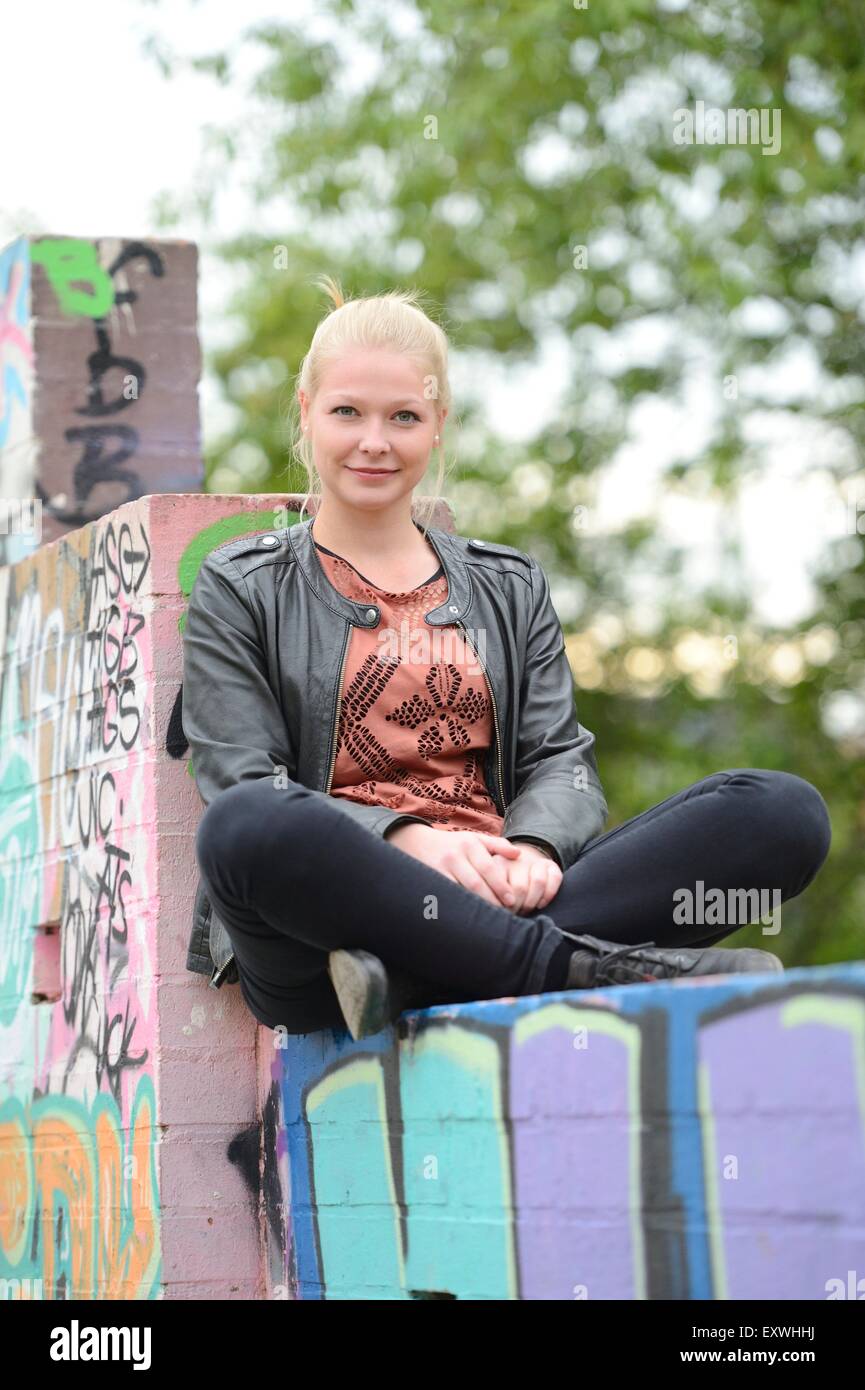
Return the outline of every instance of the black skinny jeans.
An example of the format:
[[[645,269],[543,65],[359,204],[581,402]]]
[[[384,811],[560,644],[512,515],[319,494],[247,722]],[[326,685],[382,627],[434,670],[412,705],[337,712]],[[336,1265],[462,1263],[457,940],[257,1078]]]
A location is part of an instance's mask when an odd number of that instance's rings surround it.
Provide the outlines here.
[[[766,890],[768,906],[797,896],[812,881],[828,854],[832,827],[824,799],[812,784],[791,773],[759,769],[732,769],[709,775],[586,844],[564,874],[557,894],[543,909],[522,915],[492,904],[351,819],[328,794],[307,788],[279,789],[270,778],[243,781],[223,791],[208,805],[196,833],[196,853],[206,890],[232,941],[244,999],[259,1023],[297,1033],[345,1025],[326,968],[330,949],[361,947],[429,985],[429,1004],[535,994],[564,987],[568,951],[560,929],[630,945],[651,940],[662,946],[709,945],[746,924],[727,917],[727,926],[681,925],[676,920],[675,890],[704,888],[736,889]]]

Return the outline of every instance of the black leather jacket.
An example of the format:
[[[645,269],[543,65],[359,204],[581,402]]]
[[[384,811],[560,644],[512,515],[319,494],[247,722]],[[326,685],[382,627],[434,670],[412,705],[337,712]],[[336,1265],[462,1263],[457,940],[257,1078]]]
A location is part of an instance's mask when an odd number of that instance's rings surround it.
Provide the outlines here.
[[[279,765],[299,784],[328,793],[331,787],[344,662],[353,626],[375,627],[381,618],[379,608],[347,599],[328,583],[306,520],[278,531],[239,538],[215,548],[202,562],[189,601],[184,633],[183,729],[191,750],[195,780],[206,806],[222,790],[245,778],[270,777]],[[481,660],[492,697],[495,733],[483,767],[486,785],[503,820],[502,837],[539,843],[564,870],[574,862],[583,846],[603,831],[608,811],[596,765],[593,735],[577,721],[573,678],[545,572],[531,556],[514,548],[429,527],[427,534],[448,580],[447,598],[424,616],[433,628],[457,623]],[[230,943],[199,881],[187,967],[210,974],[214,987],[236,976]],[[401,822],[432,823],[419,816],[339,797],[333,803],[379,836]]]

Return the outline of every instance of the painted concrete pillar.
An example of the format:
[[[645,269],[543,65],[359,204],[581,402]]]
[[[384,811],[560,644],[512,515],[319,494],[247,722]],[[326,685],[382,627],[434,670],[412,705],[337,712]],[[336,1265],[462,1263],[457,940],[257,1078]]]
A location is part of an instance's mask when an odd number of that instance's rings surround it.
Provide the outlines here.
[[[197,331],[197,247],[192,242],[151,239],[41,235],[19,238],[0,252],[0,562],[12,562],[36,548],[145,494],[198,492],[203,485],[197,388],[202,364]],[[38,500],[42,530],[34,532],[28,500]]]
[[[184,968],[197,874],[192,841],[202,810],[179,720],[184,610],[200,562],[213,547],[242,533],[273,529],[276,507],[294,503],[274,496],[161,495],[137,500],[0,570],[2,681],[0,688],[0,1279],[40,1281],[44,1298],[252,1298],[263,1288],[258,1205],[259,1129],[256,1086],[257,1025],[234,987],[216,991]]]

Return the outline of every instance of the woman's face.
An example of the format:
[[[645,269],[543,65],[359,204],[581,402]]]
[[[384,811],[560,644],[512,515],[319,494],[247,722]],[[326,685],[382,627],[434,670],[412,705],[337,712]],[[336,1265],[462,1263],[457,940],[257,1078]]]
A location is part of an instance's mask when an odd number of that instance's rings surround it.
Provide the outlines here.
[[[389,504],[411,492],[425,475],[436,434],[440,432],[435,399],[426,399],[424,389],[429,380],[412,360],[387,350],[364,350],[351,353],[328,367],[323,374],[312,406],[304,392],[300,391],[301,421],[312,444],[314,462],[325,494],[330,491],[350,505],[366,507]],[[364,475],[362,469],[375,470],[375,476]]]

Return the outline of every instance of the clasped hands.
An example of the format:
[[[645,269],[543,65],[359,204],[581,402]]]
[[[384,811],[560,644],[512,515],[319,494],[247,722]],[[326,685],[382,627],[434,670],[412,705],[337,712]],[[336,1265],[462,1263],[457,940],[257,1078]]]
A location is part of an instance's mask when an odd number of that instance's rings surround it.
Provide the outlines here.
[[[400,825],[385,838],[392,843],[497,906],[502,906],[516,914],[524,914],[544,908],[557,893],[563,876],[558,864],[537,846],[478,831],[443,831],[414,822]]]

